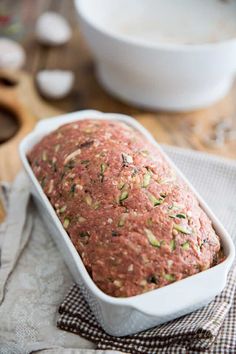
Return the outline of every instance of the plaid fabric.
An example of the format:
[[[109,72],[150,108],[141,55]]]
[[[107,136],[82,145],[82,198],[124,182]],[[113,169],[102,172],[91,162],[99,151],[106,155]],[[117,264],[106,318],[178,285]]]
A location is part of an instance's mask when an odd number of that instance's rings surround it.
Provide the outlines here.
[[[236,266],[234,266],[230,272],[228,278],[227,285],[221,294],[214,299],[208,306],[183,317],[140,333],[133,335],[119,338],[111,336],[105,333],[96,320],[80,291],[78,286],[74,284],[59,309],[60,316],[57,323],[58,327],[64,330],[78,334],[83,337],[96,343],[98,349],[110,349],[122,351],[128,353],[168,354],[201,353],[221,354],[226,353],[236,353],[236,298],[234,297],[236,282]]]

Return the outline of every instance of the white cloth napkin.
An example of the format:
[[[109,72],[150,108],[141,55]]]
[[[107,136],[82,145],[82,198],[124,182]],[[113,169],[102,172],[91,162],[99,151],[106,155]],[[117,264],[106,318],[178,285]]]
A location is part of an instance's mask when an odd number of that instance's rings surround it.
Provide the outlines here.
[[[0,249],[1,253],[0,264],[0,354],[26,354],[32,352],[74,354],[83,354],[92,353],[101,354],[105,351],[95,351],[92,343],[76,335],[64,332],[56,328],[56,313],[59,306],[73,281],[71,276],[32,203],[29,198],[29,187],[27,179],[21,173],[12,186],[3,185],[3,191],[8,217],[4,224],[0,225]],[[236,240],[236,162],[177,148],[165,147],[167,153],[181,169],[204,198],[232,236]],[[106,351],[107,354],[112,351]]]

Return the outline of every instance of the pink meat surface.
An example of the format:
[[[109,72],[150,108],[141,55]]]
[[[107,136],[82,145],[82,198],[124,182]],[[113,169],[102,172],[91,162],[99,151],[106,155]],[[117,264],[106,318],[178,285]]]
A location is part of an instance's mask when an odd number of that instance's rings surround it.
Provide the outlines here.
[[[169,165],[160,151],[138,132],[122,122],[91,120],[84,120],[65,125],[45,137],[33,148],[28,157],[35,174],[82,259],[87,270],[98,287],[111,296],[124,297],[140,294],[161,287],[209,268],[221,261],[222,253],[220,241],[213,228],[210,220],[199,205],[195,196]]]

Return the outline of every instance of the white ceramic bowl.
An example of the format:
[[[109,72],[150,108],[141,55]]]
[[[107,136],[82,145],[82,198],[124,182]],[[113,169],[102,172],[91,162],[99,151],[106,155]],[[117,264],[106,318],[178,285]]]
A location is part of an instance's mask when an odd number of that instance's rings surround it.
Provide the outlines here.
[[[75,5],[79,16],[80,28],[95,59],[98,79],[107,90],[123,100],[142,106],[150,108],[181,111],[201,108],[209,105],[226,95],[232,84],[236,70],[236,1],[202,0],[75,0]]]
[[[156,146],[161,149],[149,132],[131,117],[119,114],[112,114],[95,111],[81,111],[54,118],[47,119],[37,124],[36,128],[20,143],[20,154],[23,165],[31,181],[33,195],[40,212],[56,243],[75,280],[79,285],[86,299],[99,322],[106,332],[115,336],[122,336],[135,333],[181,316],[197,309],[205,305],[221,292],[225,285],[228,272],[233,261],[235,252],[233,242],[223,227],[199,195],[166,155],[166,158],[194,192],[202,207],[210,218],[216,231],[221,238],[226,258],[223,262],[212,268],[169,285],[140,295],[126,298],[116,298],[107,295],[98,288],[89,275],[79,255],[62,225],[49,201],[44,193],[31,168],[27,159],[27,154],[37,142],[45,136],[65,123],[91,118],[98,119],[108,119],[125,122],[139,131]]]

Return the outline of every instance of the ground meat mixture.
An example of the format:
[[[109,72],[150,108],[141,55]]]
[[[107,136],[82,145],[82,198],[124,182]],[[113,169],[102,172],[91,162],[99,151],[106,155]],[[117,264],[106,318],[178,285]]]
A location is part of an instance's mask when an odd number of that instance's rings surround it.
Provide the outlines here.
[[[222,254],[220,241],[213,228],[211,222],[199,205],[197,199],[166,161],[161,152],[136,130],[121,122],[97,120],[84,120],[64,125],[45,137],[33,148],[28,157],[35,174],[82,259],[87,270],[98,287],[111,296],[124,297],[140,294],[169,284],[209,268],[221,261]]]

